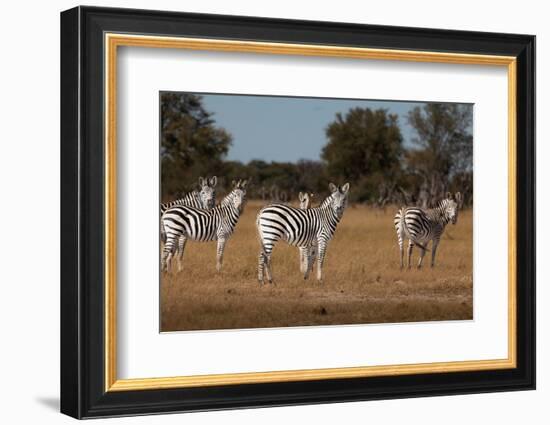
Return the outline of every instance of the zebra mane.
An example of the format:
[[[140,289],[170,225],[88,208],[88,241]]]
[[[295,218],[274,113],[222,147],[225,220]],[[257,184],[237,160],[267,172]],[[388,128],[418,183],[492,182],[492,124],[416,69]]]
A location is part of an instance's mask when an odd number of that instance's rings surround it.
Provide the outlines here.
[[[237,190],[241,190],[243,189],[235,188],[230,192],[223,198],[218,206],[219,207],[228,207],[228,206],[232,207],[232,203],[231,202],[234,198],[236,196],[236,192]]]
[[[195,189],[195,190],[188,192],[182,196],[182,197],[175,200],[166,202],[161,204],[161,210],[163,211],[173,206],[180,205],[184,203],[189,202],[191,199],[200,204],[201,200],[199,191]]]
[[[331,194],[325,198],[319,206],[318,208],[325,208],[331,203],[333,198],[333,194]]]
[[[228,206],[234,197],[235,195],[235,189],[234,189],[226,195],[221,201],[219,205],[222,206]]]
[[[200,200],[200,192],[196,189],[193,190],[187,193],[187,195],[191,196],[196,200]]]

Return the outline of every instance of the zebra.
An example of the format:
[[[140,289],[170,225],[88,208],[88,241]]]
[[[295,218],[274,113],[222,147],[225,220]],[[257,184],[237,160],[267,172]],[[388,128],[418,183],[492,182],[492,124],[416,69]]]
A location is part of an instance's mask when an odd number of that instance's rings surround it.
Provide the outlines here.
[[[199,177],[199,183],[200,191],[196,190],[189,192],[179,199],[165,203],[162,203],[160,209],[161,215],[169,208],[178,205],[188,205],[196,208],[211,209],[215,206],[215,189],[217,182],[217,177],[213,176],[211,179],[207,178]]]
[[[317,280],[322,283],[322,268],[328,243],[332,237],[347,205],[349,188],[349,183],[339,187],[330,182],[329,187],[331,194],[317,207],[304,210],[282,204],[271,204],[261,209],[258,213],[256,223],[261,249],[258,262],[258,280],[260,284],[264,284],[264,269],[269,283],[272,283],[271,258],[273,248],[276,242],[281,239],[294,246],[303,247],[309,247],[316,243],[318,252],[317,263]],[[309,266],[303,277],[307,279],[309,272]]]
[[[405,238],[409,239],[408,250],[408,268],[411,268],[411,258],[414,244],[421,249],[420,256],[417,267],[421,268],[425,253],[429,250],[427,246],[432,240],[432,250],[431,267],[434,267],[437,248],[446,226],[449,222],[456,224],[458,217],[458,208],[463,197],[459,191],[453,196],[449,191],[446,198],[440,201],[436,207],[432,209],[426,209],[418,207],[402,207],[395,216],[394,221],[400,251],[401,269],[404,267],[404,255],[403,244]]]
[[[166,243],[164,247],[161,263],[161,270],[168,271],[173,256],[175,252],[175,243],[178,242],[178,271],[181,271],[181,264],[185,245],[188,239],[203,242],[217,240],[217,261],[216,266],[217,272],[221,271],[225,244],[232,234],[246,203],[246,187],[249,182],[240,180],[233,183],[233,189],[222,201],[219,205],[210,210],[203,209],[190,206],[178,205],[169,208],[164,212],[162,220],[166,233]]]
[[[313,243],[310,247],[299,247],[300,270],[304,275],[304,279],[306,279],[313,266],[315,260],[316,254],[316,247]],[[300,209],[305,210],[310,208],[314,194],[306,192],[299,192]]]
[[[163,213],[169,208],[178,205],[188,205],[197,208],[212,209],[215,205],[215,194],[216,196],[215,188],[217,184],[217,177],[213,176],[212,178],[207,178],[199,177],[199,184],[200,190],[194,190],[185,194],[183,197],[176,200],[165,203],[161,203],[160,210],[160,216],[162,217]],[[163,226],[160,226],[161,240],[166,243],[166,237]]]

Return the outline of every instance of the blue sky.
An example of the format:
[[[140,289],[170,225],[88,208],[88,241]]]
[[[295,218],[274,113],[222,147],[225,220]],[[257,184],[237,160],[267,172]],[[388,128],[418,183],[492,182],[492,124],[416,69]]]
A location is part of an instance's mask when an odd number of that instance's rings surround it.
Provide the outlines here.
[[[253,159],[261,159],[267,161],[282,161],[295,162],[300,159],[320,159],[321,148],[327,143],[325,132],[327,125],[333,121],[337,112],[344,113],[352,107],[384,108],[399,116],[399,121],[405,145],[410,145],[415,132],[407,123],[406,116],[409,110],[424,103],[383,101],[329,99],[239,95],[209,95],[203,95],[204,105],[207,111],[212,112],[216,125],[225,128],[234,138],[227,159],[241,161],[245,163]]]

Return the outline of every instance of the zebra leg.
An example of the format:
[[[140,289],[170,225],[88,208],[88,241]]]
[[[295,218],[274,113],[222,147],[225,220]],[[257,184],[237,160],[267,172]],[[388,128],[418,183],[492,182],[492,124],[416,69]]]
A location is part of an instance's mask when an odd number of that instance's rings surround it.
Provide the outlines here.
[[[163,249],[163,252],[161,260],[161,270],[166,272],[170,269],[171,261],[173,254],[174,249],[175,235],[167,235],[167,239]]]
[[[398,242],[400,254],[400,269],[402,270],[404,266],[404,250],[403,245],[404,237],[404,233],[400,226],[398,226],[397,231]]]
[[[258,280],[261,285],[265,284],[264,283],[264,272],[266,276],[269,283],[272,283],[271,262],[271,256],[273,248],[273,244],[271,242],[266,245],[261,243],[261,249],[258,260]]]
[[[178,266],[178,271],[179,273],[182,269],[182,261],[184,250],[186,244],[187,238],[182,235],[182,236],[179,237],[178,242],[177,254]]]
[[[440,240],[441,239],[437,238],[433,240],[432,246],[432,250],[431,267],[433,268],[435,264],[435,260],[436,252]]]
[[[220,237],[219,239],[218,237],[217,250],[217,261],[216,268],[218,272],[220,272],[222,267],[223,260],[224,248],[226,243],[226,239],[222,237]]]
[[[412,268],[411,267],[411,260],[413,249],[414,244],[413,243],[410,239],[409,241],[407,255],[408,253],[408,269]]]
[[[260,285],[264,285],[264,271],[269,283],[273,283],[271,268],[271,254],[266,252],[263,248],[259,255],[258,262],[258,281]]]
[[[399,238],[399,242],[400,258],[400,269],[402,270],[404,267],[404,255],[403,242],[401,238]]]
[[[318,240],[318,248],[317,269],[317,279],[321,284],[322,282],[322,268],[323,266],[326,249],[326,243],[324,240],[320,240],[319,242]]]
[[[299,247],[300,268],[300,272],[303,274],[307,272],[306,268],[307,268],[309,264],[307,256],[307,252],[308,252],[306,247]],[[306,278],[305,276],[304,279]]]
[[[419,270],[422,266],[422,264],[424,256],[425,256],[426,250],[422,248],[420,248],[420,255],[417,267]]]
[[[311,268],[311,256],[312,250],[311,252],[311,247],[300,247],[301,260],[300,269],[303,275],[303,279],[306,280],[308,279]]]
[[[258,262],[258,281],[260,285],[264,285],[264,271],[266,263],[266,257],[263,248],[259,255]]]
[[[271,284],[273,283],[273,280],[271,266],[271,253],[267,253],[265,256],[265,269],[268,282]]]
[[[317,254],[317,250],[315,244],[314,244],[308,248],[307,255],[307,268],[306,273],[303,279],[307,279],[309,277],[309,273],[313,271],[313,265],[314,265]]]

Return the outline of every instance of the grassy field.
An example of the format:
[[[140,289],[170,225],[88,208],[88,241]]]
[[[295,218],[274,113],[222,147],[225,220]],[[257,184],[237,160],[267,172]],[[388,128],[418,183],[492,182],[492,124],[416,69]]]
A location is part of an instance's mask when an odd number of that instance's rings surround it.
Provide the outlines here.
[[[257,261],[259,250],[255,226],[256,214],[263,204],[257,201],[249,201],[234,233],[226,246],[223,270],[218,274],[215,267],[216,243],[188,242],[183,261],[183,270],[161,275],[161,331],[249,328],[446,320],[472,319],[472,210],[460,211],[457,225],[448,225],[438,249],[435,268],[429,268],[430,252],[425,256],[423,269],[399,270],[399,252],[392,220],[397,208],[388,207],[385,212],[362,206],[348,206],[334,236],[328,247],[324,268],[324,283],[318,283],[314,274],[305,282],[299,270],[298,249],[282,243],[276,245],[273,255],[273,268],[275,284],[260,286],[257,281]],[[419,251],[416,247],[412,256],[416,265]]]

